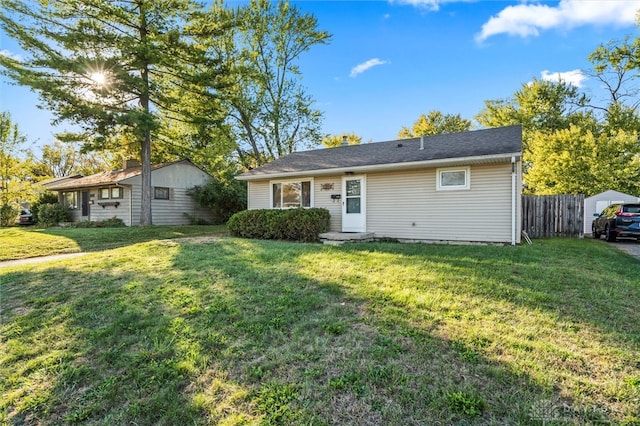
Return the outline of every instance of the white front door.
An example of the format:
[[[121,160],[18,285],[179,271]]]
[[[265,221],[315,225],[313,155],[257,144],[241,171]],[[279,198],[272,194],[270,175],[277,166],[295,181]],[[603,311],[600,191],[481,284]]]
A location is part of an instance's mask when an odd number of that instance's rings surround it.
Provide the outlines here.
[[[366,232],[366,186],[364,176],[344,176],[342,180],[342,232]]]

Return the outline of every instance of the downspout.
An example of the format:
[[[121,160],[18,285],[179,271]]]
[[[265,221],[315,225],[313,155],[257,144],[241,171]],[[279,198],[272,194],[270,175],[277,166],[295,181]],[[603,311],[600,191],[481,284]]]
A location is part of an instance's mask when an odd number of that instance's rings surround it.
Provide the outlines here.
[[[516,245],[516,239],[517,213],[517,201],[516,197],[517,193],[516,186],[517,185],[516,178],[516,157],[512,155],[511,160],[511,164],[512,168],[511,177],[512,206],[511,217],[511,245],[514,246]]]

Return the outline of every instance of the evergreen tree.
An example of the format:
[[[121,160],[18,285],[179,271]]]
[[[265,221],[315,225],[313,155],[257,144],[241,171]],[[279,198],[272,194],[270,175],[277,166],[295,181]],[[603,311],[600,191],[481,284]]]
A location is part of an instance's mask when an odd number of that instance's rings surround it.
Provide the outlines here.
[[[140,223],[146,226],[152,224],[151,203],[151,174],[152,144],[160,145],[171,123],[185,123],[196,127],[205,121],[202,116],[219,107],[216,95],[226,73],[219,61],[203,48],[200,42],[203,36],[215,37],[223,33],[229,23],[206,20],[199,6],[190,0],[70,0],[58,1],[0,0],[0,25],[7,35],[15,39],[24,51],[23,59],[0,55],[0,65],[3,74],[21,85],[28,86],[39,94],[43,106],[55,114],[57,122],[69,122],[79,125],[81,132],[65,139],[82,140],[85,150],[123,150],[134,153],[142,162],[142,203]],[[180,101],[189,97],[206,101],[204,109],[193,110]],[[220,115],[210,114],[207,123]]]

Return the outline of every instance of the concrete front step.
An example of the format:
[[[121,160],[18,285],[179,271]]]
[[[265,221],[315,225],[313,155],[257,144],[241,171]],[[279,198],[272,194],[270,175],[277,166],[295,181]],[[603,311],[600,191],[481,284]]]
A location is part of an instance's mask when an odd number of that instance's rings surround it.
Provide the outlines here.
[[[325,244],[341,244],[347,242],[369,242],[374,240],[374,233],[366,232],[353,233],[333,232],[328,232],[319,235],[321,241]]]

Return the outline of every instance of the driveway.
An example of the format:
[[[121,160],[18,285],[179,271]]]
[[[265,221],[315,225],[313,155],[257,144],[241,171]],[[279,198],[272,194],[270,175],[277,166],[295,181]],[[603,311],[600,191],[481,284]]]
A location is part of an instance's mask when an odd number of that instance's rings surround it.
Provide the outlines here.
[[[613,243],[609,243],[617,248],[630,254],[640,260],[640,240],[630,239],[620,239]]]

